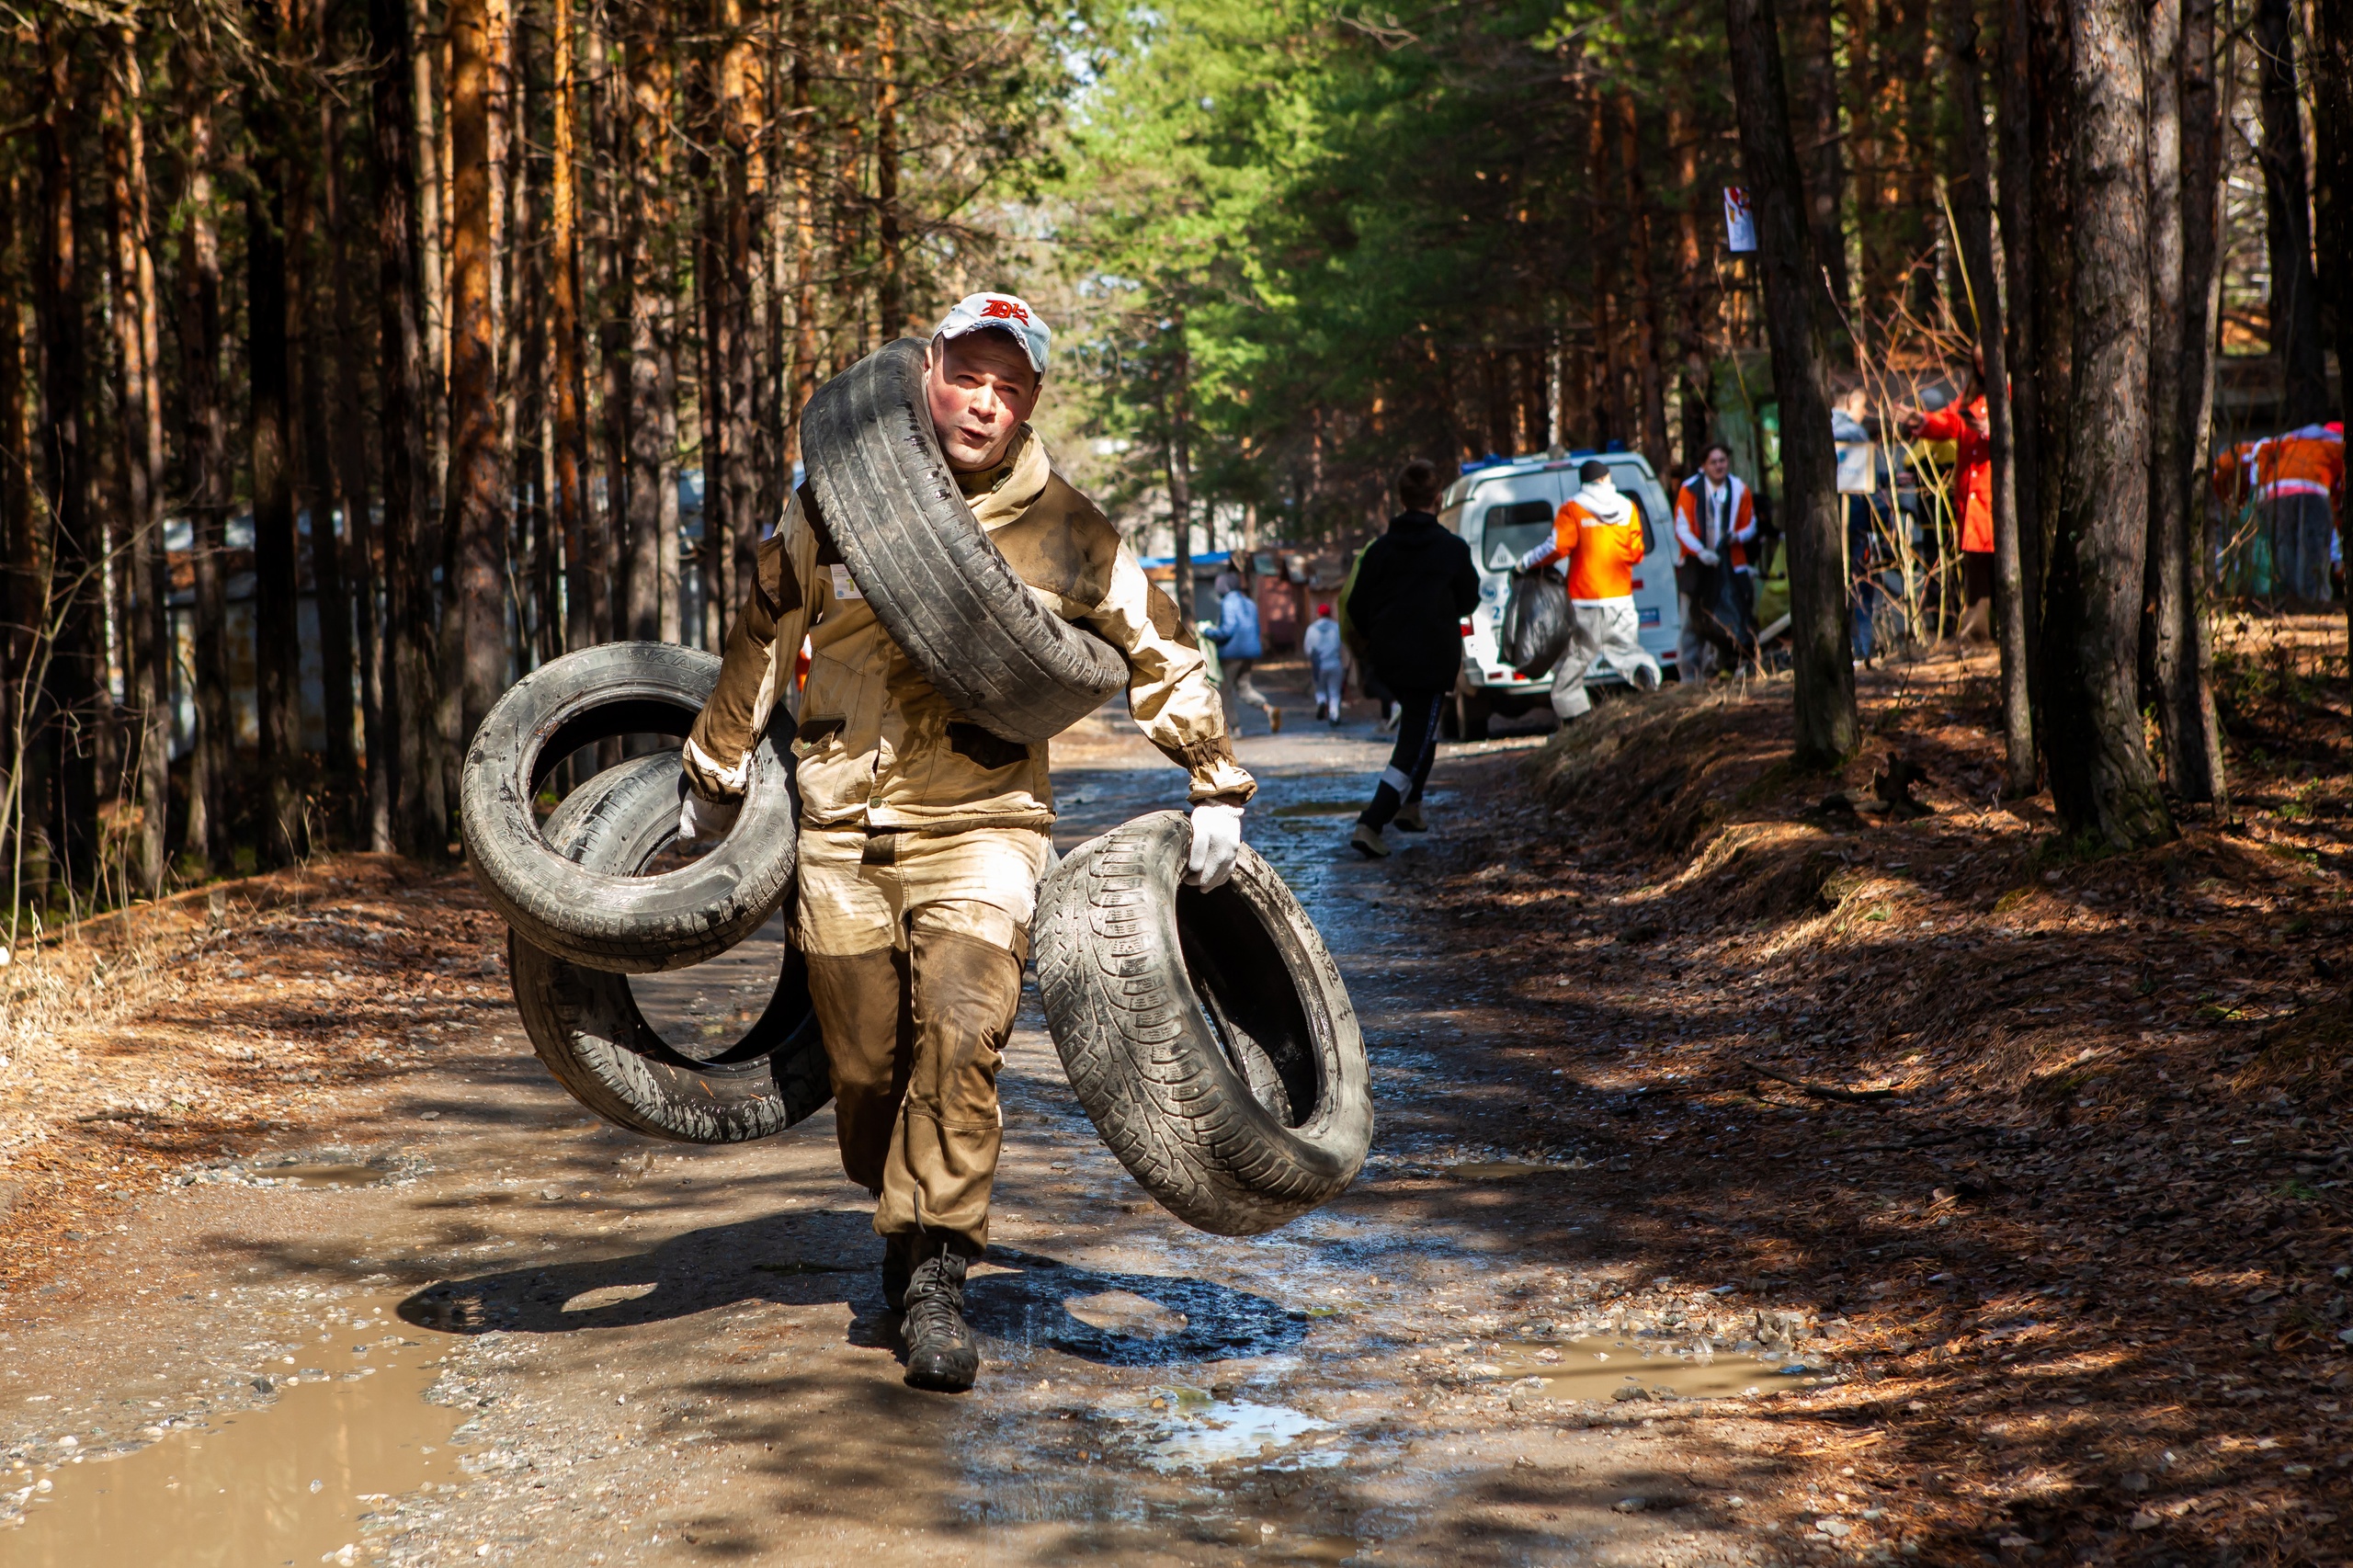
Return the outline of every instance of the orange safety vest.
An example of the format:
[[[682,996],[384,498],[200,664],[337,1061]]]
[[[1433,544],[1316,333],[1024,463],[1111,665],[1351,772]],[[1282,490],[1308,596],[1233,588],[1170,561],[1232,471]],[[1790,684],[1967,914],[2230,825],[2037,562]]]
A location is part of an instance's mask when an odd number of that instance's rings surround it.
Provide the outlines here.
[[[1628,496],[1629,513],[1625,524],[1608,523],[1574,499],[1564,502],[1554,515],[1555,555],[1568,557],[1567,593],[1573,602],[1630,597],[1632,592],[1632,571],[1644,559],[1645,550],[1637,503]]]

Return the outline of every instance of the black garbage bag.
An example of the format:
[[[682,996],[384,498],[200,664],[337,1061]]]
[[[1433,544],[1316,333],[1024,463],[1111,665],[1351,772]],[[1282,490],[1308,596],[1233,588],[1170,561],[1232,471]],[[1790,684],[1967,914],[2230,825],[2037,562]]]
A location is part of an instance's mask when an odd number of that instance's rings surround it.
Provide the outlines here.
[[[1563,581],[1548,568],[1530,572],[1515,570],[1499,631],[1498,653],[1508,665],[1534,677],[1550,671],[1564,652],[1570,633],[1570,608]]]

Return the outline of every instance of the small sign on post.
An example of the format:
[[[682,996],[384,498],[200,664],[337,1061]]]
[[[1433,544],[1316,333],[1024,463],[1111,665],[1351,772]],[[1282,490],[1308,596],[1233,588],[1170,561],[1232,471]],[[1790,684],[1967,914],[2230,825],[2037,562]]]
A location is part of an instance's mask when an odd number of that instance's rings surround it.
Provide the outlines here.
[[[1753,254],[1757,249],[1754,212],[1749,193],[1744,187],[1725,187],[1723,192],[1725,222],[1728,250],[1734,254]]]

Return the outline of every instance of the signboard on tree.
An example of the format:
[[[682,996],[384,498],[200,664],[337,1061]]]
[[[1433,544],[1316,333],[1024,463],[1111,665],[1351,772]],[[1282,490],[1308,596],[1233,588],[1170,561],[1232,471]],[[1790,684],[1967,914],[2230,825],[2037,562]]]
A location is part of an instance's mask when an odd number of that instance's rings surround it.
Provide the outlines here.
[[[1753,254],[1756,249],[1755,217],[1750,195],[1744,187],[1725,187],[1723,192],[1725,222],[1728,250],[1734,254]]]

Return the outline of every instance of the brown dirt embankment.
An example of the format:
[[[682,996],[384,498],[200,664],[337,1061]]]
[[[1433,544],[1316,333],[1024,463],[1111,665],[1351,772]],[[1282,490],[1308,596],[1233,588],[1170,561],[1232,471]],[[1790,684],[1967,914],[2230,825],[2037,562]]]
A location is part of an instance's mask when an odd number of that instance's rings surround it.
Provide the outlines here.
[[[2341,622],[2244,622],[2225,642],[2220,685],[2234,793],[2227,810],[2183,810],[2178,840],[2135,855],[2084,855],[2058,833],[2047,798],[2004,803],[1990,657],[1864,674],[1865,744],[1835,777],[1791,770],[1786,684],[1608,702],[1532,758],[1522,784],[1448,822],[1415,892],[1454,939],[1530,1090],[1518,1122],[1527,1153],[1603,1165],[1616,1247],[1686,1276],[1741,1280],[1745,1301],[1807,1307],[1835,1326],[1850,1376],[1789,1420],[1789,1454],[1824,1508],[1847,1487],[1878,1498],[1933,1561],[2342,1562],[2353,1516],[2353,1134],[2346,1130],[2353,980],[2353,751]]]

